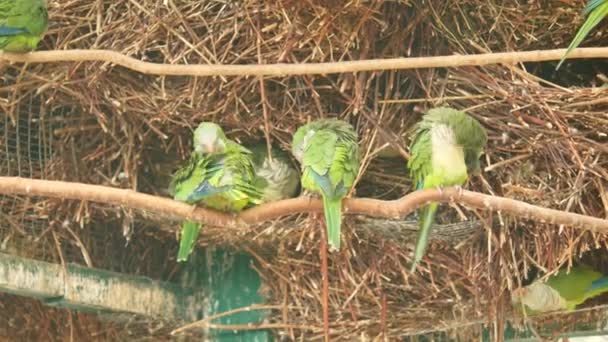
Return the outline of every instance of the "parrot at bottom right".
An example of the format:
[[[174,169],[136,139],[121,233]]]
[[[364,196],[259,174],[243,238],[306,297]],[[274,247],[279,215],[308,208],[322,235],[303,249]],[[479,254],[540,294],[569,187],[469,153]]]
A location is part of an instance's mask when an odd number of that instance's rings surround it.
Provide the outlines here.
[[[423,116],[421,121],[417,123],[410,149],[411,156],[407,164],[414,186],[415,190],[430,189],[452,186],[461,186],[466,182],[470,172],[478,172],[480,168],[479,159],[487,140],[487,136],[485,130],[477,120],[464,112],[446,107],[429,109]],[[435,214],[438,207],[438,202],[432,202],[419,210],[419,216],[420,228],[410,272],[414,272],[418,263],[424,255],[428,243]]]
[[[546,282],[536,281],[529,285],[512,291],[512,301],[514,305],[518,305],[523,304],[526,310],[532,313],[546,312],[560,310],[572,311],[580,304],[591,298],[595,297],[608,291],[608,277],[600,273],[585,265],[581,265],[572,268],[568,274],[565,269],[549,277]]]

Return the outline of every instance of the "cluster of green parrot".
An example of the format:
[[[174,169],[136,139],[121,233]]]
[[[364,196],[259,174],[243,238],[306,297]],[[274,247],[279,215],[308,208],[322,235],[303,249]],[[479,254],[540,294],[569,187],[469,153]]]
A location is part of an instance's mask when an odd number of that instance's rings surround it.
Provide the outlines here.
[[[341,214],[342,200],[353,190],[360,166],[360,157],[357,134],[349,123],[336,119],[318,119],[298,128],[293,137],[291,151],[296,160],[300,163],[301,177],[291,163],[287,154],[273,145],[270,159],[265,144],[244,147],[227,138],[219,125],[203,121],[194,132],[193,149],[189,162],[175,173],[170,188],[175,200],[193,204],[202,204],[208,207],[228,212],[237,212],[247,207],[297,196],[299,182],[303,189],[322,196],[329,250],[339,250],[341,241]],[[478,121],[464,112],[445,107],[430,109],[416,126],[412,143],[410,147],[411,155],[408,165],[416,189],[430,189],[464,184],[468,178],[468,174],[479,170],[479,157],[487,141],[486,132]],[[421,211],[419,240],[416,245],[412,273],[424,254],[438,203],[431,203]],[[185,221],[182,226],[178,261],[185,261],[191,253],[201,227],[200,223]]]
[[[187,164],[176,172],[170,186],[174,199],[193,204],[202,204],[208,207],[229,212],[236,212],[251,206],[293,197],[297,195],[300,182],[303,189],[322,195],[329,249],[340,250],[341,203],[353,187],[359,171],[359,152],[356,132],[349,123],[335,119],[318,119],[297,129],[293,137],[291,152],[301,166],[301,178],[286,152],[272,145],[270,159],[266,144],[243,146],[227,138],[219,125],[203,121],[194,132],[193,150]],[[469,174],[480,170],[479,158],[487,139],[485,131],[478,121],[465,113],[454,109],[444,107],[428,110],[416,125],[410,148],[411,156],[407,164],[415,189],[425,189],[465,184]],[[513,304],[521,303],[529,314],[557,310],[571,310],[588,299],[608,291],[608,277],[585,266],[574,267],[569,273],[561,271],[544,282],[539,281],[514,291],[512,296]],[[438,203],[430,203],[419,211],[420,230],[411,269],[411,273],[424,255]],[[201,224],[187,221],[182,226],[178,262],[187,260],[196,242]]]

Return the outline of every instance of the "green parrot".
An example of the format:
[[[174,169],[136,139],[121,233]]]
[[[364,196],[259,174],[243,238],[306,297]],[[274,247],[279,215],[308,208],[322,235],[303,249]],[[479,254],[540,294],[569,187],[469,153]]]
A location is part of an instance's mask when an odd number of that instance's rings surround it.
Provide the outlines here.
[[[44,35],[47,29],[48,23],[48,16],[46,0],[0,0],[0,50],[7,52],[15,52],[19,53],[31,51],[36,49],[38,43]]]
[[[252,158],[255,175],[255,186],[261,194],[261,203],[270,202],[296,197],[299,185],[299,177],[298,172],[294,167],[289,158],[286,152],[274,146],[271,149],[271,158],[268,158],[267,144],[257,144],[252,146],[246,146],[252,153]]]
[[[487,140],[485,131],[478,121],[461,111],[446,107],[432,109],[426,112],[420,122],[416,125],[414,137],[410,146],[411,156],[407,164],[409,172],[416,190],[446,187],[463,185],[468,178],[468,172],[478,172],[480,168],[479,159]],[[419,235],[415,248],[414,257],[410,271],[414,272],[418,263],[424,255],[428,242],[438,203],[432,202],[420,210],[419,215],[420,228]]]
[[[340,250],[341,209],[342,200],[348,193],[353,186],[359,169],[360,161],[359,149],[357,142],[358,137],[352,126],[348,123],[337,119],[318,119],[299,128],[293,136],[292,147],[292,153],[301,164],[302,171],[301,184],[304,189],[321,194],[323,201],[325,219],[330,250]]]
[[[192,204],[201,204],[214,209],[230,212],[238,212],[250,204],[255,205],[260,203],[260,194],[254,185],[255,178],[251,152],[235,142],[228,139],[219,125],[208,122],[202,122],[194,132],[194,150],[187,165],[180,169],[174,174],[169,190],[176,200]],[[185,221],[182,226],[179,250],[177,261],[185,261],[191,253],[202,224],[190,221]]]
[[[512,301],[514,305],[521,304],[525,305],[526,311],[531,310],[531,313],[561,310],[572,311],[580,304],[591,298],[608,291],[608,277],[607,277],[585,265],[573,267],[568,274],[565,269],[549,277],[546,282],[536,281],[527,286],[514,290],[512,294]]]
[[[566,52],[555,69],[558,70],[570,52],[579,46],[593,28],[598,25],[601,20],[608,15],[608,0],[589,0],[589,1],[583,10],[583,14],[588,16],[586,20],[581,27],[568,47]]]

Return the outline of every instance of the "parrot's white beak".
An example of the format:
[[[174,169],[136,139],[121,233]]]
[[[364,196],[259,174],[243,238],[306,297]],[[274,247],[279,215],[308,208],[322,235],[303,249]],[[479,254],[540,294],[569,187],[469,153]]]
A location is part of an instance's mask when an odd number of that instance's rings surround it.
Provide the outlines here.
[[[521,301],[522,298],[524,298],[528,290],[527,288],[523,287],[521,288],[519,288],[512,291],[512,299],[514,302],[518,302]]]
[[[209,154],[214,153],[216,149],[214,144],[201,144],[199,145],[197,145],[195,149],[196,151],[197,152],[203,154]]]

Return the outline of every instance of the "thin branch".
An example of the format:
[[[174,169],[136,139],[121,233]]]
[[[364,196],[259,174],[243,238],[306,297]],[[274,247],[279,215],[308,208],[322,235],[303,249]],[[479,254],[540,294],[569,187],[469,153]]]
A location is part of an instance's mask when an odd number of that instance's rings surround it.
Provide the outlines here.
[[[64,199],[83,200],[117,205],[154,212],[181,219],[188,219],[218,226],[234,226],[264,222],[288,215],[305,212],[314,213],[323,213],[322,201],[308,197],[299,197],[265,204],[248,209],[237,215],[232,215],[208,209],[193,206],[169,199],[137,192],[132,190],[78,183],[42,180],[14,177],[0,177],[0,193],[51,197]],[[536,206],[521,201],[454,188],[447,188],[440,191],[434,189],[415,191],[399,199],[388,201],[366,198],[352,198],[344,200],[343,212],[347,214],[359,214],[378,217],[401,218],[412,212],[418,207],[431,201],[463,203],[475,208],[498,211],[544,223],[571,226],[594,231],[608,233],[608,220]]]
[[[220,64],[193,64],[187,65],[163,64],[146,62],[109,50],[77,50],[68,50],[38,51],[24,54],[0,53],[0,60],[15,62],[38,63],[97,61],[108,62],[128,68],[144,74],[194,76],[277,76],[345,73],[361,71],[374,71],[396,69],[408,69],[471,66],[478,66],[503,63],[512,64],[523,62],[534,62],[560,60],[567,49],[542,50],[462,55],[434,56],[424,57],[377,59],[352,61],[294,64],[279,63],[275,64],[228,65]],[[574,50],[567,59],[594,58],[608,58],[608,47],[599,47],[595,48],[581,48]]]
[[[200,328],[209,325],[211,321],[238,313],[243,312],[249,312],[259,310],[278,310],[284,307],[281,305],[259,305],[256,304],[231,310],[209,316],[201,320],[190,323],[181,327],[175,329],[171,331],[171,335],[175,335],[194,328]]]

